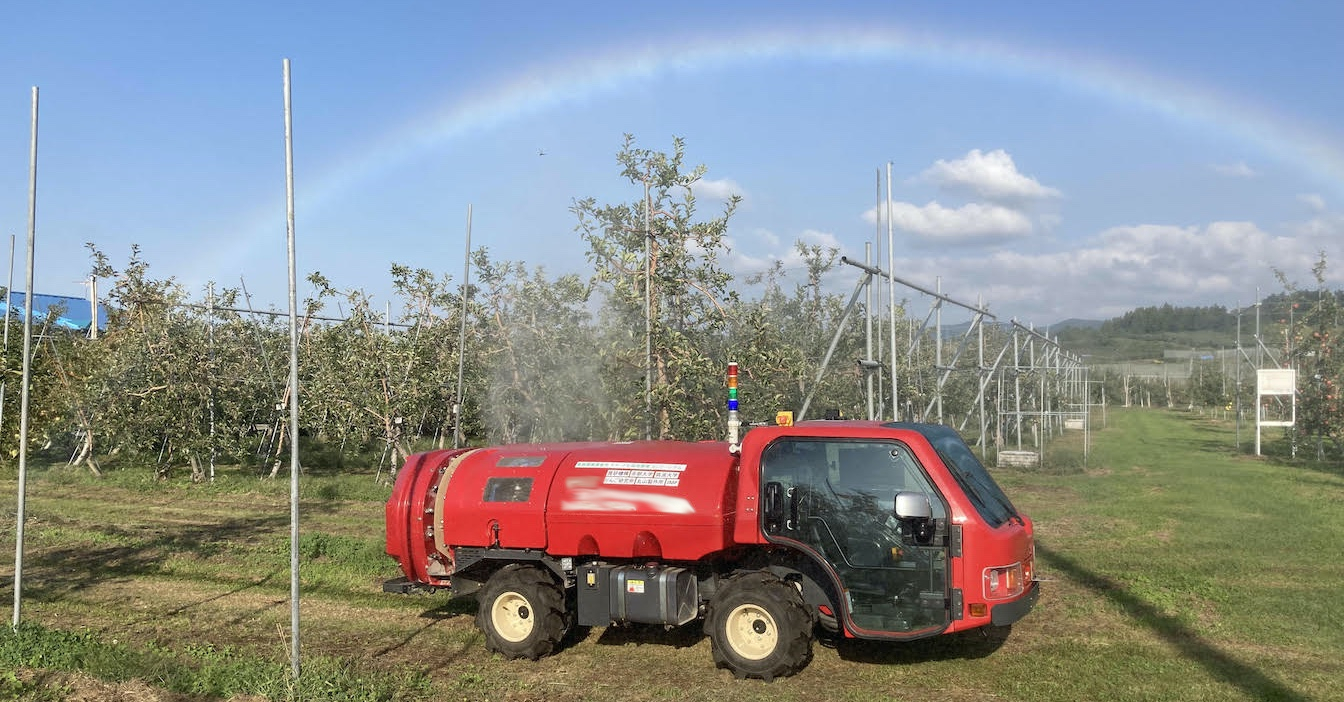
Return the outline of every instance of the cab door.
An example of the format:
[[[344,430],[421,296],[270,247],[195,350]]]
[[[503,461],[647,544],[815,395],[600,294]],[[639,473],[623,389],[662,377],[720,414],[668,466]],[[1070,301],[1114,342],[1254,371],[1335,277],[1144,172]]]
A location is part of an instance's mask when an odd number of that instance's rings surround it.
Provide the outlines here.
[[[922,635],[947,627],[952,599],[948,584],[948,532],[947,505],[905,444],[896,441],[792,437],[776,440],[762,453],[762,483],[765,491],[763,529],[768,540],[795,543],[827,562],[838,577],[844,601],[840,605],[848,629],[860,636]],[[900,519],[894,510],[897,493],[926,497],[930,508],[928,518]]]

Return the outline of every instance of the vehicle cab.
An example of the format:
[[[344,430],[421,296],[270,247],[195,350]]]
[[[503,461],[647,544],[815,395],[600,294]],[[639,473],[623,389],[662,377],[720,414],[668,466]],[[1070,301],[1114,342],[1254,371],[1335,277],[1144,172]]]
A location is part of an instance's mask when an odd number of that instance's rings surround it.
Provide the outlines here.
[[[1039,593],[1033,578],[1033,529],[1031,521],[1017,510],[956,431],[938,424],[818,421],[789,426],[757,428],[747,434],[743,444],[736,541],[786,546],[810,562],[814,581],[802,593],[824,624],[857,638],[912,639],[981,626],[1011,624],[1030,611]]]

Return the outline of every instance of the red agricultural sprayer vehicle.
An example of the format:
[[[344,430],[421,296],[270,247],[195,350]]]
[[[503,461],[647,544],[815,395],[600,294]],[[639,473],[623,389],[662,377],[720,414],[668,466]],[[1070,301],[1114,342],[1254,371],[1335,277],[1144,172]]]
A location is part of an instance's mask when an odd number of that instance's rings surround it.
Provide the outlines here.
[[[822,420],[751,428],[738,444],[735,367],[730,368],[729,437],[725,443],[656,441],[522,445],[433,451],[411,456],[400,471],[386,509],[386,552],[397,560],[404,576],[384,584],[389,593],[444,589],[479,600],[477,622],[489,649],[513,659],[548,655],[572,627],[638,623],[676,627],[703,620],[716,664],[741,677],[771,679],[796,673],[810,662],[816,627],[850,638],[902,641],[1017,621],[1031,611],[1040,590],[1033,578],[1033,530],[954,429],[939,425]]]

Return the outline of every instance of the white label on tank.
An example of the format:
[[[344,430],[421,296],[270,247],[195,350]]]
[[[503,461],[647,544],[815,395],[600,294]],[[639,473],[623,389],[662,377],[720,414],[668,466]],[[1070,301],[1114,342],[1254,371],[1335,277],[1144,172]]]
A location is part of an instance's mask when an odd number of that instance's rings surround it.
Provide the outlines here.
[[[681,474],[687,468],[686,464],[596,461],[580,461],[575,464],[576,468],[585,468],[606,469],[603,483],[609,485],[654,486],[679,487]]]
[[[575,463],[575,468],[620,469],[664,471],[684,471],[688,464],[611,461],[579,461]]]
[[[642,594],[645,590],[645,582],[642,580],[629,580],[627,583],[627,592],[633,594]]]

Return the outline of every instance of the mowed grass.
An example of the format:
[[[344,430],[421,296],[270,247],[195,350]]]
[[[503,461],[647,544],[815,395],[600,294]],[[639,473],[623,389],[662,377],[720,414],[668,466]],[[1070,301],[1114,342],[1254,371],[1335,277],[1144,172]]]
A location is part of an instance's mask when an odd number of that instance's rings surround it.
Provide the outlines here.
[[[658,627],[594,628],[541,662],[505,661],[485,651],[473,624],[474,602],[445,597],[384,595],[379,583],[398,574],[382,552],[382,502],[389,489],[370,474],[304,476],[301,530],[304,676],[297,686],[289,678],[289,484],[225,472],[213,486],[154,482],[128,471],[97,481],[70,469],[36,470],[30,475],[22,630],[0,630],[0,698],[54,699],[135,685],[136,699],[527,700],[1124,700],[1344,700],[1344,469],[1339,465],[1237,455],[1232,426],[1179,412],[1110,411],[1105,429],[1097,430],[1086,468],[1059,461],[1040,471],[995,471],[1012,498],[1037,523],[1037,575],[1046,580],[1038,608],[1005,637],[974,632],[904,644],[817,644],[815,661],[799,675],[770,684],[738,680],[714,667],[698,624],[667,632]],[[0,597],[13,601],[13,472],[0,483],[9,504],[0,508]],[[1079,437],[1071,434],[1051,447],[1064,455],[1079,456]]]
[[[1100,433],[1086,473],[1051,480],[1017,473],[1003,479],[1012,496],[1037,519],[1038,572],[1055,580],[1031,624],[1039,630],[1036,694],[1044,698],[1197,699],[1344,699],[1344,558],[1344,470],[1339,462],[1327,465],[1236,455],[1234,426],[1180,413],[1135,410],[1110,414],[1111,427]],[[1246,429],[1242,429],[1243,451],[1251,448]]]

